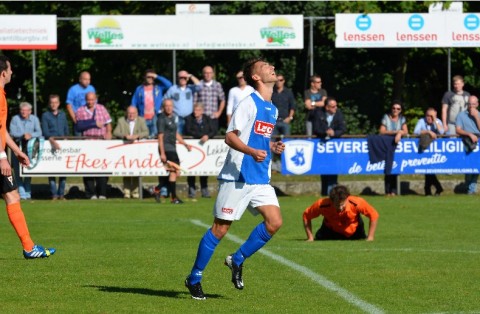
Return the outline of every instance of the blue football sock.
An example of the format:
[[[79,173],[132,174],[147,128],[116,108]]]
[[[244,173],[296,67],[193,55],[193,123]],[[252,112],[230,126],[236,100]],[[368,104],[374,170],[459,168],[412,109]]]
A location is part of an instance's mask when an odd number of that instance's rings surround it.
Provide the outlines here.
[[[254,229],[247,240],[233,255],[233,261],[237,266],[243,264],[244,260],[252,255],[266,244],[272,237],[267,231],[264,221],[258,225]]]
[[[191,284],[195,284],[201,281],[203,272],[212,256],[216,247],[220,241],[220,240],[215,237],[210,228],[204,235],[200,241],[195,262],[190,275],[189,281]]]

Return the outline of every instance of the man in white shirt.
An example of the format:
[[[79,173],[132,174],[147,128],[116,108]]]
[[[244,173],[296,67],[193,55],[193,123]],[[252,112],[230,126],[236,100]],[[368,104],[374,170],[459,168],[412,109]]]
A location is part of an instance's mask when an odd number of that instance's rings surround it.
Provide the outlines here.
[[[227,118],[227,125],[229,124],[234,108],[239,102],[249,95],[254,91],[253,87],[247,84],[245,78],[244,80],[243,71],[239,71],[236,75],[236,78],[238,82],[238,86],[234,87],[229,90],[228,97],[226,112]]]

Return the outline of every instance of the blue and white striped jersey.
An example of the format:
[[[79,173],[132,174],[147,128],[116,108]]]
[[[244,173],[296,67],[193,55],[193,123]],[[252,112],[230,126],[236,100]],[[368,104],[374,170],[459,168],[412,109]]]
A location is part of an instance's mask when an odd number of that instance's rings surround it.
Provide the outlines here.
[[[228,151],[224,165],[218,177],[219,180],[244,182],[248,184],[269,184],[271,175],[271,160],[270,139],[278,117],[278,111],[271,101],[265,101],[259,93],[256,91],[243,100],[234,108],[231,121],[227,129],[227,133],[237,130],[240,141],[253,148],[267,151],[267,158],[262,162],[257,162],[250,156],[231,148]]]

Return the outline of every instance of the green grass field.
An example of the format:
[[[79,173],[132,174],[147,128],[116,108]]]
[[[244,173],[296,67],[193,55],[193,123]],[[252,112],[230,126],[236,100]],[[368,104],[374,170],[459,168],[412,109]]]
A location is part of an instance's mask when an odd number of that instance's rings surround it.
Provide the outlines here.
[[[23,260],[21,247],[4,210],[0,217],[0,245],[2,252],[0,259],[0,313],[265,313],[480,313],[479,227],[480,214],[478,197],[457,195],[438,197],[407,196],[394,198],[379,196],[365,198],[381,213],[375,241],[306,242],[301,220],[303,209],[315,200],[314,196],[280,198],[285,225],[266,247],[245,262],[244,274],[245,290],[237,291],[230,282],[230,272],[223,264],[223,258],[235,250],[260,220],[246,212],[241,221],[234,223],[228,236],[222,240],[204,274],[203,287],[208,299],[204,301],[193,300],[182,284],[192,265],[199,240],[212,221],[211,210],[213,199],[180,205],[158,204],[150,198],[142,201],[115,199],[104,201],[77,200],[60,202],[38,201],[22,203],[33,239],[40,244],[57,248],[57,253],[46,260]],[[319,228],[320,218],[313,227]]]

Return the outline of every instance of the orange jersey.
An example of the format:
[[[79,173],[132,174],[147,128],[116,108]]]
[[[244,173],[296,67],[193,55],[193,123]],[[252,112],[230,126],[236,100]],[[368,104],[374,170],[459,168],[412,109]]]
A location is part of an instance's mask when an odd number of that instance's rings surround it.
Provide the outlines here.
[[[345,209],[338,213],[330,198],[319,199],[304,211],[303,216],[303,221],[309,221],[321,215],[324,216],[324,222],[326,226],[338,233],[340,233],[348,237],[354,234],[358,225],[357,215],[360,213],[366,216],[372,221],[376,221],[379,216],[378,212],[366,201],[360,197],[350,195],[345,202]]]
[[[6,94],[3,88],[0,88],[0,135],[3,151],[5,151],[6,147],[7,124],[7,120],[8,108],[6,98]]]

